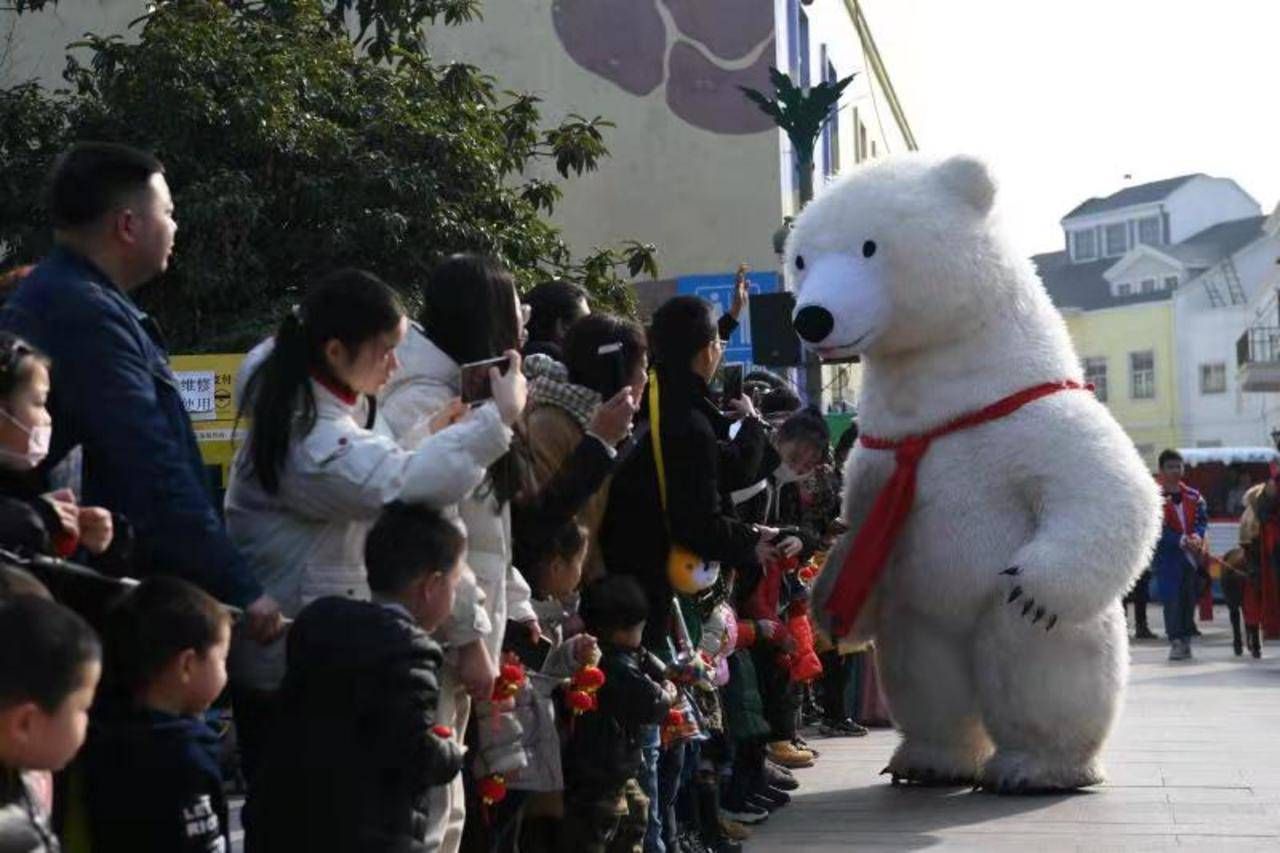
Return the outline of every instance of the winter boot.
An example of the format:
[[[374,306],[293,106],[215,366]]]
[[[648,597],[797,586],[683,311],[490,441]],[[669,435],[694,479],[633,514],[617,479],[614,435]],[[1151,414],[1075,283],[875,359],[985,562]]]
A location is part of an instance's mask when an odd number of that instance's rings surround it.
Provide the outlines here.
[[[790,769],[810,767],[814,761],[814,755],[811,751],[798,749],[794,744],[788,741],[776,741],[768,745],[768,757],[782,766]]]
[[[1261,657],[1261,643],[1259,626],[1255,625],[1246,627],[1248,642],[1248,647],[1253,658],[1258,659]]]
[[[1239,608],[1231,607],[1229,610],[1229,618],[1233,634],[1233,647],[1234,655],[1238,657],[1242,655],[1243,651],[1243,645],[1240,614]]]

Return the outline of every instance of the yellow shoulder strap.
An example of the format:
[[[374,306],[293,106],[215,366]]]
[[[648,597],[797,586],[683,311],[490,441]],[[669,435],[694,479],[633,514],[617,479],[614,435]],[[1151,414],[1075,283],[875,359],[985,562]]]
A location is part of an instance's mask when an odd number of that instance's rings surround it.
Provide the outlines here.
[[[660,433],[660,396],[658,375],[656,371],[649,372],[648,394],[650,433],[661,502],[665,521],[667,510],[667,496],[665,470]]]

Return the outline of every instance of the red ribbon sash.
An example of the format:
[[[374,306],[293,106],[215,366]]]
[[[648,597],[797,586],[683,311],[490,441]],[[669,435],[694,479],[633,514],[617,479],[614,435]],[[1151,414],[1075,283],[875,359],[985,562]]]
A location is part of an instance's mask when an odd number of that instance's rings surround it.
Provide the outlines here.
[[[876,499],[868,516],[859,529],[825,608],[832,618],[833,636],[841,636],[852,628],[857,616],[883,572],[888,557],[913,505],[919,463],[933,442],[942,437],[1006,417],[1031,402],[1066,390],[1089,390],[1088,386],[1067,380],[1041,384],[1020,391],[978,411],[969,413],[922,435],[895,440],[861,436],[859,440],[867,449],[895,451],[895,469]]]

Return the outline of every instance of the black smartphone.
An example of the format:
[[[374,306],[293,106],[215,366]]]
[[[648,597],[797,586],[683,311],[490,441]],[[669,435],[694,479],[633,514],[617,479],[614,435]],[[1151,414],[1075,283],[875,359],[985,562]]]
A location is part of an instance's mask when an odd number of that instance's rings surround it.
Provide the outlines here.
[[[730,401],[740,399],[743,395],[743,388],[745,367],[744,363],[723,363],[717,370],[709,386],[710,396],[717,408],[723,411],[728,409]]]
[[[508,371],[510,362],[506,356],[500,356],[495,358],[464,364],[460,368],[460,388],[462,401],[469,405],[476,405],[492,398],[489,370],[495,366],[503,376]]]

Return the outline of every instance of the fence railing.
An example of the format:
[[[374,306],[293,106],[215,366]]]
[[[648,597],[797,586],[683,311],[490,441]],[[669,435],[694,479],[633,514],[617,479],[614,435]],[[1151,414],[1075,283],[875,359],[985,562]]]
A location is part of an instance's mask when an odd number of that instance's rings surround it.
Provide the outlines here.
[[[1241,367],[1253,363],[1269,363],[1280,364],[1280,327],[1251,327],[1245,331],[1237,341],[1237,365]]]

